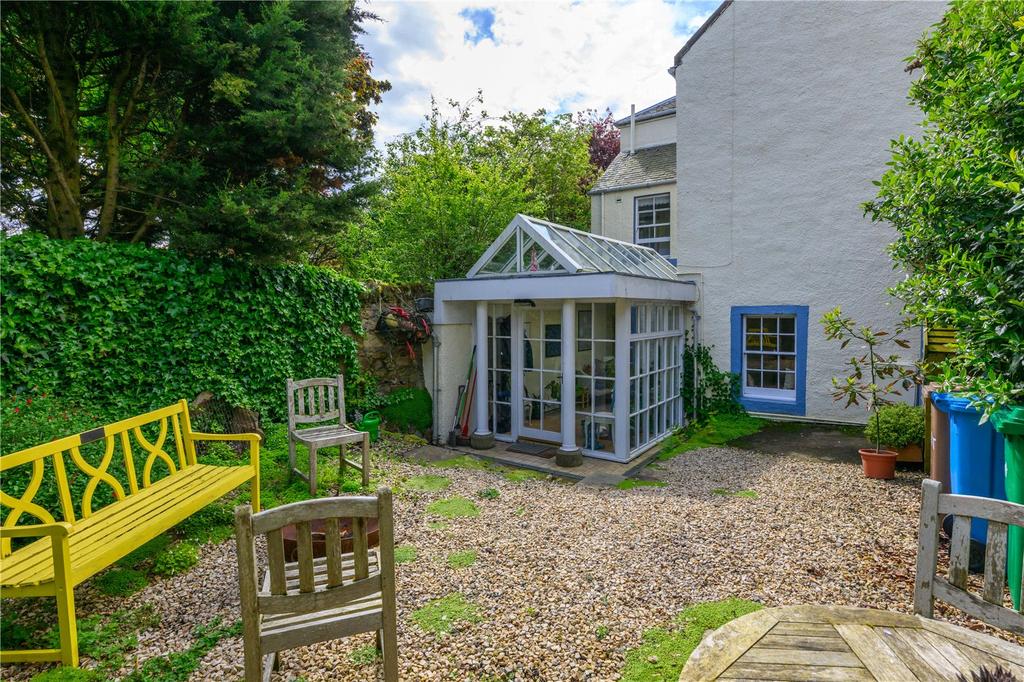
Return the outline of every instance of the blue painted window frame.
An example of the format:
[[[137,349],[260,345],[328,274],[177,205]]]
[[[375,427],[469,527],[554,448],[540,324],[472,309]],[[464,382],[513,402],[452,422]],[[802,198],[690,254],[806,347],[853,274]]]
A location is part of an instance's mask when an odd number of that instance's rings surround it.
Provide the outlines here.
[[[767,305],[765,306],[732,306],[731,311],[731,344],[730,348],[731,364],[730,371],[741,376],[740,402],[748,411],[765,413],[803,416],[806,412],[807,329],[809,312],[809,306],[785,305]],[[796,336],[796,400],[790,401],[743,397],[742,391],[743,345],[743,319],[744,315],[794,315]]]

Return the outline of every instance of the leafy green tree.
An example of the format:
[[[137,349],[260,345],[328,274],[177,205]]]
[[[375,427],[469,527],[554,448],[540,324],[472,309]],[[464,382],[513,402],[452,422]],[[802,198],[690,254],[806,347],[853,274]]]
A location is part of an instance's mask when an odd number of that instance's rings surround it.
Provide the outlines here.
[[[1024,402],[1024,194],[1021,189],[1024,178],[1024,83],[1024,2],[981,2],[960,0],[953,2],[942,21],[919,44],[907,70],[923,69],[922,75],[910,89],[910,98],[926,114],[920,136],[893,140],[890,168],[881,178],[877,198],[865,206],[872,219],[893,224],[898,235],[890,250],[894,264],[907,272],[907,278],[893,289],[914,321],[934,327],[953,327],[957,334],[957,354],[945,363],[946,387],[982,397],[993,396],[996,405]]]
[[[530,214],[586,230],[589,222],[589,200],[586,194],[600,170],[591,164],[589,148],[594,124],[584,115],[550,117],[542,110],[532,114],[510,113],[496,120],[488,117],[479,95],[467,104],[452,102],[450,115],[435,104],[423,126],[387,145],[381,176],[382,193],[375,199],[362,224],[349,227],[361,248],[353,248],[353,239],[337,239],[334,262],[353,277],[413,281],[462,277],[516,213]]]
[[[283,258],[302,252],[318,235],[331,234],[357,212],[374,187],[366,181],[374,118],[368,107],[390,86],[370,77],[370,62],[357,43],[361,22],[371,17],[350,2],[110,2],[106,3],[22,2],[6,2],[2,18],[2,190],[5,229],[42,231],[57,239],[82,237],[170,245],[187,251]]]

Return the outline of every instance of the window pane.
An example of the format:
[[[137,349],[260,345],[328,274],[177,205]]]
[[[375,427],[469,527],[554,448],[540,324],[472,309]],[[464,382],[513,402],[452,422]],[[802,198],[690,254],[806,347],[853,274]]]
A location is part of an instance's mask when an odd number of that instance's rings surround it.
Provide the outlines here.
[[[647,244],[652,248],[659,254],[662,256],[668,257],[670,254],[670,246],[668,242],[656,242],[658,243]]]
[[[778,374],[774,372],[762,372],[763,388],[778,388]]]
[[[592,338],[592,310],[590,304],[577,304],[577,337],[580,339],[587,339]]]
[[[597,303],[593,305],[593,327],[594,333],[593,338],[598,339],[608,339],[610,340],[615,338],[615,304],[611,303]]]
[[[778,369],[778,356],[772,355],[764,355],[763,358],[763,368],[767,370],[774,370]]]
[[[774,334],[766,334],[761,335],[762,343],[762,350],[767,351],[776,351],[778,346],[777,339],[778,337]]]
[[[666,224],[670,222],[670,213],[667,208],[663,210],[657,210],[654,215],[655,215],[655,222],[659,224]]]
[[[653,197],[653,203],[656,208],[661,208],[668,209],[670,200],[668,194],[656,195],[658,196]]]
[[[779,335],[779,351],[792,353],[795,352],[795,336],[787,335]]]
[[[757,354],[747,354],[746,356],[748,369],[761,369],[762,366],[761,361],[761,355]]]
[[[592,405],[591,401],[592,395],[592,380],[588,378],[578,378],[576,380],[576,408],[577,412],[588,413],[592,411]]]
[[[780,369],[791,371],[795,371],[795,366],[796,360],[795,356],[779,356],[779,365]]]
[[[595,380],[594,385],[594,409],[595,413],[608,412],[612,412],[614,381],[606,380]]]
[[[761,326],[762,318],[754,316],[748,316],[746,319],[746,327],[747,333],[757,333],[761,331]]]
[[[764,332],[771,333],[773,334],[777,332],[777,318],[771,317],[767,317],[762,319],[762,328]]]
[[[782,384],[781,388],[788,390],[795,390],[795,373],[787,372],[782,374]]]
[[[615,377],[615,346],[614,342],[594,342],[594,373],[596,376]]]
[[[795,332],[795,318],[791,317],[784,317],[779,319],[779,333],[787,333],[791,334]]]
[[[654,224],[654,211],[639,211],[637,215],[638,226],[646,226]]]
[[[760,344],[761,336],[757,334],[752,334],[748,333],[746,336],[745,346],[746,350],[751,351],[756,351],[760,350]]]

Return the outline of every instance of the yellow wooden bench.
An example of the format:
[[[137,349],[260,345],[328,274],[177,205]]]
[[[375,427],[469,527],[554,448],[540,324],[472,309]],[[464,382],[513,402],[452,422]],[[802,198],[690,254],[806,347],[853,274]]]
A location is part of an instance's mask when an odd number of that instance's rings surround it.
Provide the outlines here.
[[[0,598],[52,596],[56,598],[61,648],[0,651],[0,663],[54,661],[76,667],[79,662],[73,588],[230,491],[250,481],[253,508],[259,509],[259,436],[255,434],[207,434],[192,431],[187,402],[183,400],[173,405],[82,433],[0,457],[0,476],[20,466],[32,466],[28,484],[19,498],[0,491],[0,505],[9,509],[0,529]],[[249,443],[250,463],[242,466],[212,466],[197,462],[196,441],[241,441]],[[62,520],[57,522],[52,513],[33,501],[42,484],[48,463],[52,468]],[[68,459],[88,481],[77,506],[69,486]],[[91,464],[81,453],[81,445],[103,440],[103,452],[97,464]],[[93,509],[93,496],[101,485],[110,487],[116,500],[100,509]],[[109,470],[117,448],[124,466],[120,480]],[[132,440],[146,457],[140,473],[132,452]],[[12,551],[12,538],[41,538]],[[23,517],[37,521],[31,525],[17,525]]]

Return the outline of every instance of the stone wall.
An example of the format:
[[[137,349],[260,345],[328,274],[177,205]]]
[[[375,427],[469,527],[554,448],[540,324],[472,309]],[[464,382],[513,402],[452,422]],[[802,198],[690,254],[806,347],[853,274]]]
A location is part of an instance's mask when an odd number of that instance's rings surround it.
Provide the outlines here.
[[[423,353],[426,346],[414,344],[415,357],[410,357],[407,347],[401,339],[393,339],[374,331],[381,310],[397,305],[411,312],[415,310],[414,303],[415,298],[431,296],[429,289],[422,286],[399,286],[371,282],[366,284],[367,290],[362,299],[363,304],[361,319],[366,332],[360,343],[358,356],[362,369],[377,378],[380,393],[387,394],[396,389],[407,387],[424,387],[423,368]]]

